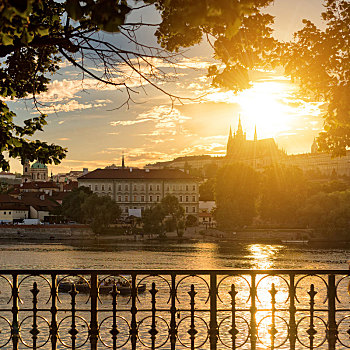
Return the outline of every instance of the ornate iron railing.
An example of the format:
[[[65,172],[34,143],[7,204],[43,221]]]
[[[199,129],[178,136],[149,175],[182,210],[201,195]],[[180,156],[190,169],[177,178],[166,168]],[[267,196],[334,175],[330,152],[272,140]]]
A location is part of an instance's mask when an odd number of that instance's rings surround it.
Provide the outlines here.
[[[0,270],[0,348],[9,349],[207,349],[339,349],[350,348],[349,270],[328,271],[308,270],[145,270]]]

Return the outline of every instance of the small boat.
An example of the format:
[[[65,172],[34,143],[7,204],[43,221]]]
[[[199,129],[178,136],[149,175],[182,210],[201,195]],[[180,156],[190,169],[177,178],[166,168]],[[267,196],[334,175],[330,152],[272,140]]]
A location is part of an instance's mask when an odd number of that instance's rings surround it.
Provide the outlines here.
[[[115,284],[120,295],[131,295],[131,282],[116,280],[109,279],[106,281],[104,280],[99,283],[99,294],[108,294],[112,293],[114,283]],[[73,285],[75,285],[76,290],[81,293],[90,293],[90,286],[86,281],[82,279],[76,280],[69,280],[65,281],[65,280],[61,281],[58,286],[58,292],[65,293],[69,293],[72,289]],[[137,292],[142,293],[146,291],[146,284],[139,284],[137,287]]]
[[[309,241],[307,240],[282,240],[282,243],[289,244],[308,244]]]

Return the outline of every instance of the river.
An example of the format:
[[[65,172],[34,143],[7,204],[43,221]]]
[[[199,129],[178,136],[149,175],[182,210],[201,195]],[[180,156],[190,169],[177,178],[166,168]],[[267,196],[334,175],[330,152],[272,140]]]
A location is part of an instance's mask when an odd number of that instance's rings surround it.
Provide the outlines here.
[[[318,247],[306,245],[279,245],[257,244],[244,244],[232,242],[212,243],[200,242],[196,243],[156,242],[139,243],[141,242],[100,244],[91,246],[80,244],[71,245],[54,243],[50,244],[26,243],[1,243],[0,266],[4,269],[18,268],[33,269],[54,269],[58,268],[73,269],[83,268],[92,269],[222,269],[230,268],[275,269],[341,269],[348,268],[348,260],[350,260],[350,246],[346,247]]]

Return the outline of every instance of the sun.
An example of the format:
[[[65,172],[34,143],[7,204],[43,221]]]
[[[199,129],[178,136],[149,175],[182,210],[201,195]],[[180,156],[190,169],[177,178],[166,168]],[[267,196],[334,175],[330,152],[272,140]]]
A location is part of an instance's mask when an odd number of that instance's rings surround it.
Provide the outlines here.
[[[271,137],[276,137],[279,133],[290,131],[293,127],[295,117],[293,108],[288,103],[288,99],[292,91],[293,87],[282,81],[265,81],[263,82],[255,82],[251,89],[248,89],[239,94],[236,101],[240,105],[242,117],[244,121],[245,127],[248,132],[252,132],[256,126],[260,137],[264,138]]]
[[[209,94],[207,98],[214,102],[224,102],[239,105],[239,112],[241,116],[243,127],[247,132],[247,138],[253,138],[255,125],[257,129],[259,138],[264,138],[275,137],[282,133],[287,133],[294,129],[296,124],[296,120],[300,113],[305,113],[305,110],[301,111],[299,106],[295,107],[295,102],[296,86],[285,79],[281,78],[279,79],[263,80],[253,82],[252,87],[237,94],[230,92],[222,92],[216,91]]]

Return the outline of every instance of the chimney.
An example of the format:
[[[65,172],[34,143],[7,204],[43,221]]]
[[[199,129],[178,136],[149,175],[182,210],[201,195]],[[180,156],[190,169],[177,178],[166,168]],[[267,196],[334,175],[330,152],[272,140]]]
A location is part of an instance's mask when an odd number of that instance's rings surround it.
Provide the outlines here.
[[[131,173],[133,169],[131,168],[133,167],[130,167],[130,171]]]
[[[150,169],[146,168],[145,171],[146,172],[150,172]]]
[[[83,168],[83,175],[86,175],[88,172],[88,168]]]

